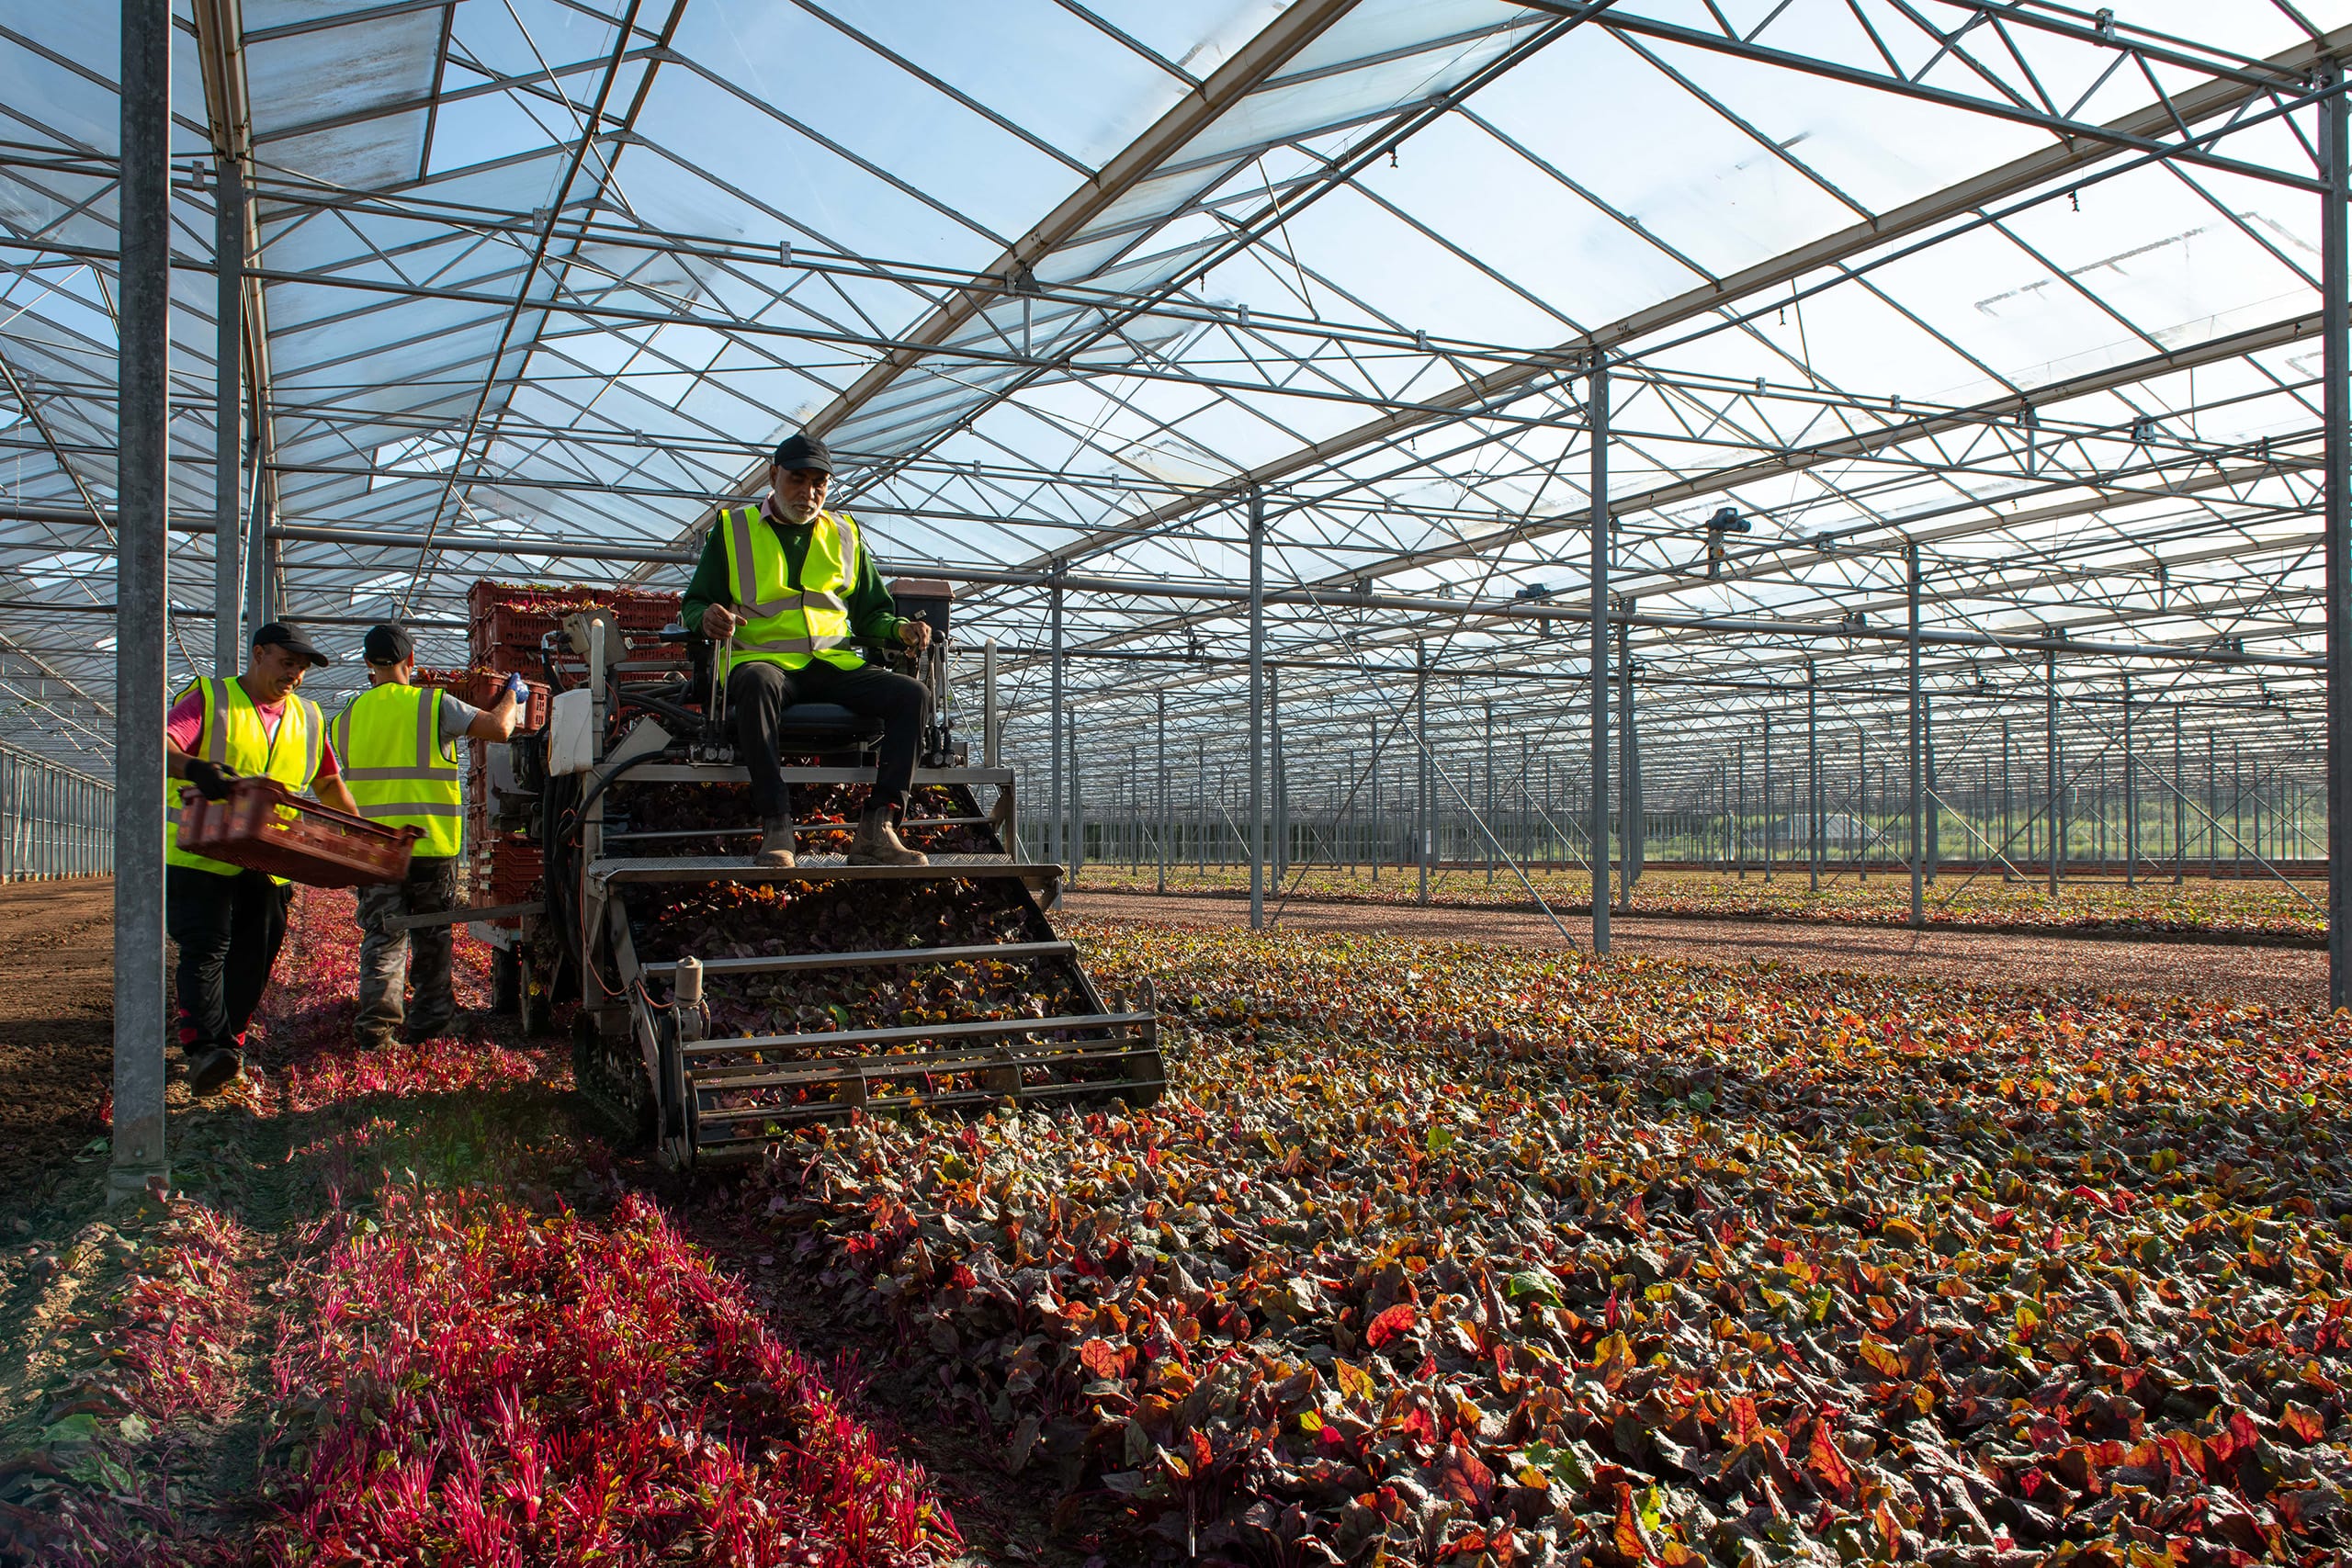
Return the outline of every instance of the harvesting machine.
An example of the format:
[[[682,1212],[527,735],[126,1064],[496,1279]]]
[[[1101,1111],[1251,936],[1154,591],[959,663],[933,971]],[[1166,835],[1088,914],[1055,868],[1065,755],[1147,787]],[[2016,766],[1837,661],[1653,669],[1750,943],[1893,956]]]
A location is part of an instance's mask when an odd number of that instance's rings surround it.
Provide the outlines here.
[[[900,609],[933,624],[931,649],[863,651],[926,682],[934,702],[902,834],[931,858],[928,866],[848,865],[843,855],[873,773],[880,725],[832,705],[797,705],[785,714],[797,865],[772,870],[750,864],[760,833],[707,644],[678,626],[676,596],[601,590],[594,602],[485,582],[475,585],[471,632],[476,666],[521,672],[552,690],[544,727],[479,752],[469,801],[476,850],[474,930],[497,949],[495,991],[533,1032],[547,1029],[551,1003],[576,997],[572,1032],[577,1085],[601,1111],[682,1169],[753,1153],[795,1125],[865,1111],[1156,1099],[1163,1084],[1151,1001],[1112,1007],[1046,919],[1062,871],[1020,854],[1012,771],[969,764],[947,685],[952,593],[945,584],[899,582]]]

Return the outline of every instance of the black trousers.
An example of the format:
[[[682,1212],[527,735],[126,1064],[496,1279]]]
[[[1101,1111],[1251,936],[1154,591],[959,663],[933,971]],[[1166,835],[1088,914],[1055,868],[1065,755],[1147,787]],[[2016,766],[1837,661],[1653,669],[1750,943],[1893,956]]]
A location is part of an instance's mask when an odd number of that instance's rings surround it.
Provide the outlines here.
[[[179,949],[175,985],[179,1044],[191,1058],[211,1049],[242,1050],[247,1025],[267,987],[285,932],[292,889],[252,869],[230,876],[185,865],[166,866],[165,909],[167,933]]]
[[[797,703],[831,703],[884,721],[885,730],[879,750],[876,784],[867,807],[904,811],[930,702],[927,688],[912,678],[869,665],[844,671],[819,659],[791,671],[769,660],[740,664],[729,673],[727,702],[734,718],[738,750],[751,774],[753,806],[763,819],[788,815],[789,802],[779,753],[780,719],[785,708]]]

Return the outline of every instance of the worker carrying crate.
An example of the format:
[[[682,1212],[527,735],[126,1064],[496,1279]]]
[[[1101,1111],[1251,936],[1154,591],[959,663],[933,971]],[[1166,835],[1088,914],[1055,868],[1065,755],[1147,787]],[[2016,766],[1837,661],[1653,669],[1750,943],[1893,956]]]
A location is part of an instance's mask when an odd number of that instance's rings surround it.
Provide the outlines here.
[[[850,646],[854,638],[923,651],[933,632],[923,620],[901,617],[854,519],[823,507],[835,465],[822,440],[798,433],[784,439],[772,456],[768,502],[721,511],[711,529],[683,604],[684,623],[717,646],[712,694],[731,714],[739,757],[747,768],[763,835],[753,863],[773,868],[795,865],[794,829],[783,761],[785,711],[796,704],[831,704],[882,724],[876,775],[847,858],[850,864],[923,865],[928,858],[905,845],[899,831],[928,717],[929,693],[912,677],[871,666]]]
[[[254,631],[247,670],[235,676],[199,678],[184,690],[165,716],[166,930],[179,950],[175,986],[178,1047],[186,1060],[190,1091],[200,1097],[219,1093],[239,1077],[249,1021],[266,988],[284,937],[292,886],[288,877],[207,856],[181,844],[182,794],[190,784],[208,801],[226,801],[240,778],[266,779],[288,791],[309,790],[328,806],[356,815],[358,807],[342,779],[318,705],[298,694],[310,668],[331,663],[295,626],[274,621]]]
[[[369,684],[334,720],[333,741],[358,813],[379,825],[414,827],[421,834],[402,880],[363,886],[358,893],[357,916],[362,933],[356,1040],[363,1049],[386,1045],[403,1031],[412,1043],[443,1035],[456,1023],[458,1011],[450,979],[454,926],[432,923],[412,931],[391,923],[405,916],[444,913],[458,908],[457,870],[463,847],[463,773],[455,745],[460,738],[499,743],[511,738],[530,689],[522,675],[510,675],[486,711],[447,691],[417,683],[414,642],[404,626],[384,622],[369,628],[362,644]],[[403,991],[413,987],[413,1009],[404,1008]]]

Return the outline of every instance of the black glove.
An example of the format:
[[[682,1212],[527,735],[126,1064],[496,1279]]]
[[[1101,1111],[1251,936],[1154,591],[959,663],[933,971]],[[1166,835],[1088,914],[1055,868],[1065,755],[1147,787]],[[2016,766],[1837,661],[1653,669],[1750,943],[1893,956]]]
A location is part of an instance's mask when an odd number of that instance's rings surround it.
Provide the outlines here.
[[[219,801],[228,797],[232,782],[238,776],[234,772],[221,765],[202,758],[191,758],[184,764],[183,777],[209,800]]]

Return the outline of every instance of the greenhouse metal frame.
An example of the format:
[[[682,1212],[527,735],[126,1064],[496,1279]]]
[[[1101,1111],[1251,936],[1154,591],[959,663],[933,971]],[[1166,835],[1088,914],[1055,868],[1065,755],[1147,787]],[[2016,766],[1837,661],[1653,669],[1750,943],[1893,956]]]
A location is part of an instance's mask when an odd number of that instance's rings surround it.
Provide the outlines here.
[[[161,846],[160,726],[166,696],[281,614],[336,637],[393,614],[417,626],[427,662],[462,662],[465,591],[474,579],[679,584],[716,510],[754,491],[779,432],[820,430],[847,459],[837,488],[893,570],[958,583],[959,693],[985,747],[1041,778],[1046,854],[1208,855],[1214,828],[1251,867],[1254,911],[1302,860],[1371,853],[1374,821],[1398,860],[1589,866],[1592,943],[1606,948],[1611,858],[1638,869],[1648,840],[1704,864],[1901,866],[1915,892],[1948,857],[2053,879],[2120,808],[2126,874],[2327,862],[2330,915],[2345,908],[2352,626],[2346,626],[2346,60],[2352,7],[2159,0],[2093,10],[2040,0],[1226,0],[916,6],[831,0],[131,0],[123,6],[0,7],[1,690],[19,748],[119,782],[117,834]],[[118,866],[122,1032],[162,1038],[160,863],[142,852]],[[160,1062],[121,1089],[124,1177],[161,1152]],[[2330,919],[2334,999],[2352,1002],[2345,919]],[[314,682],[329,703],[356,681],[346,661]]]

